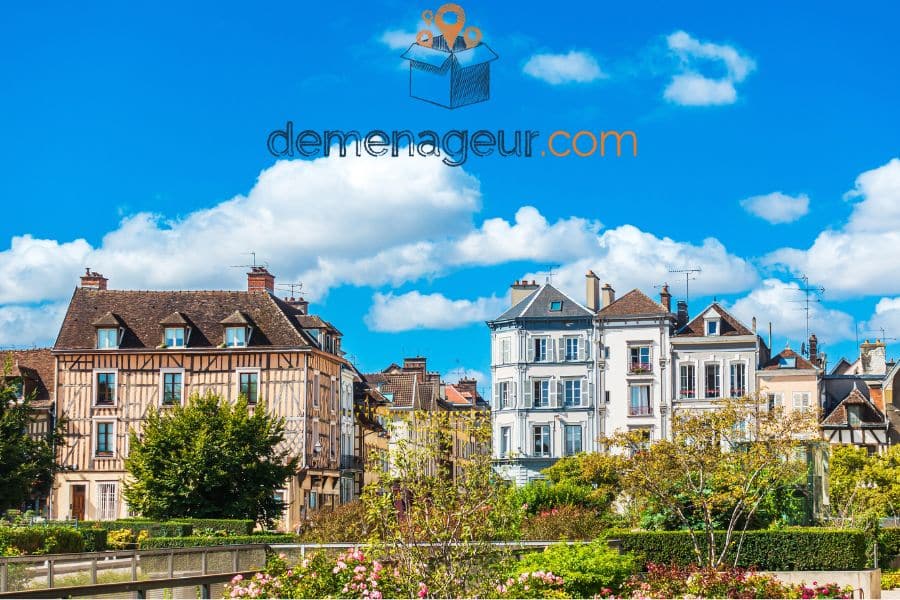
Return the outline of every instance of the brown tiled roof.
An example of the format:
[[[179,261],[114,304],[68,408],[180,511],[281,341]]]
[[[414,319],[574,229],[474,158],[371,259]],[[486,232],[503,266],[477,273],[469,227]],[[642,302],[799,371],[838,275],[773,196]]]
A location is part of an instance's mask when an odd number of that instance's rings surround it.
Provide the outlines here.
[[[637,289],[634,289],[614,301],[599,311],[598,316],[602,317],[637,316],[647,316],[666,315],[668,311],[660,304],[653,300],[641,291]]]
[[[44,408],[50,405],[55,387],[55,372],[54,359],[49,349],[35,349],[31,350],[8,350],[0,351],[0,373],[5,369],[7,360],[11,363],[11,376],[22,377],[25,381],[25,393],[35,392],[34,406]]]
[[[162,325],[168,325],[173,326],[182,325],[189,326],[190,324],[186,319],[179,311],[176,311],[159,322]]]
[[[861,406],[860,417],[861,423],[870,425],[875,424],[879,425],[884,423],[884,417],[871,403],[859,389],[855,384],[850,392],[822,421],[822,425],[831,426],[848,426],[849,422],[847,406]]]
[[[112,312],[107,312],[102,316],[94,320],[91,324],[96,327],[120,327],[122,323],[120,318]]]
[[[679,336],[706,336],[704,325],[704,316],[713,308],[721,317],[721,327],[717,336],[710,336],[714,337],[748,335],[754,335],[750,330],[732,315],[725,310],[720,304],[714,302],[684,327],[675,334]]]
[[[95,321],[109,314],[115,314],[124,329],[120,347],[124,349],[154,349],[162,343],[163,328],[161,322],[177,311],[192,325],[188,348],[207,348],[219,346],[224,340],[224,322],[239,311],[254,325],[248,346],[310,347],[309,339],[295,320],[291,318],[289,306],[266,292],[224,291],[126,291],[77,288],[72,298],[54,349],[93,349],[96,345]]]
[[[805,369],[811,369],[816,368],[809,361],[799,354],[789,348],[787,348],[771,358],[762,368],[765,370],[776,370],[788,368]],[[781,366],[781,361],[784,359],[796,359],[796,367],[785,367]]]

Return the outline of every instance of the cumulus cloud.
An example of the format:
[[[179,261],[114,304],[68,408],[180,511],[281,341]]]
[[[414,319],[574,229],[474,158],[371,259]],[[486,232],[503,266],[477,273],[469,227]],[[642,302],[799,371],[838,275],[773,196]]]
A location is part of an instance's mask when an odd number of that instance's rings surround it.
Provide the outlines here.
[[[439,293],[423,295],[417,290],[400,295],[376,293],[373,297],[373,304],[365,318],[367,324],[373,331],[388,332],[397,332],[418,329],[452,329],[487,320],[497,316],[506,308],[506,300],[495,296],[478,298],[474,300],[452,300]]]
[[[24,306],[16,305],[0,306],[0,346],[7,347],[28,347],[36,344],[49,345],[55,339],[67,307],[66,303],[59,302],[35,306]]]
[[[804,301],[805,297],[798,282],[786,282],[773,278],[765,280],[747,295],[735,301],[729,309],[740,319],[749,326],[753,317],[758,317],[760,330],[767,329],[767,322],[772,321],[773,333],[776,338],[794,342],[793,348],[798,349],[806,338],[806,317]],[[853,317],[845,312],[828,308],[821,303],[810,302],[810,333],[818,333],[818,337],[824,338],[823,333],[827,334],[827,338],[832,342],[852,339],[854,332]]]
[[[793,222],[809,213],[809,199],[807,195],[803,194],[792,196],[779,192],[781,191],[747,198],[740,201],[741,206],[748,212],[772,224],[780,224]]]
[[[410,45],[416,41],[417,33],[413,31],[407,31],[399,29],[391,29],[383,32],[379,39],[385,45],[394,50],[403,50],[408,49]]]
[[[884,331],[886,337],[897,337],[897,333],[900,333],[900,297],[886,297],[880,299],[876,305],[874,312],[868,321],[864,323],[862,328],[864,331],[877,332]]]
[[[669,51],[678,58],[680,71],[674,75],[664,92],[665,99],[676,104],[691,106],[724,105],[733,103],[738,99],[735,84],[742,82],[756,68],[753,59],[740,53],[732,46],[700,41],[683,31],[678,31],[667,36],[666,40]],[[720,72],[714,76],[700,71],[709,70],[710,65]]]
[[[772,266],[786,268],[795,274],[804,273],[813,281],[825,284],[831,294],[843,297],[858,295],[887,295],[900,293],[900,263],[891,249],[900,247],[900,159],[894,158],[884,165],[861,174],[857,179],[854,188],[845,197],[855,202],[847,223],[842,228],[825,230],[819,234],[809,248],[781,248],[765,256],[764,263]]]
[[[523,72],[530,76],[554,85],[573,83],[588,83],[607,77],[593,56],[586,52],[572,50],[565,54],[542,53],[531,56],[523,68]]]
[[[490,378],[484,373],[474,369],[460,367],[444,373],[441,379],[447,383],[454,384],[463,378],[476,380],[479,388],[483,388],[490,385]]]

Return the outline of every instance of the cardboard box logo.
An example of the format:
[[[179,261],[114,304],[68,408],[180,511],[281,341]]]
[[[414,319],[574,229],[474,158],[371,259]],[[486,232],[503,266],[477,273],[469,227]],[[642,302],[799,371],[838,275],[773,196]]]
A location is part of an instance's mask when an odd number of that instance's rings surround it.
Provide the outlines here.
[[[416,40],[402,56],[410,62],[410,96],[450,109],[485,101],[490,98],[490,63],[498,58],[497,54],[481,41],[481,31],[475,27],[465,28],[465,13],[460,5],[449,3],[441,6],[435,13],[427,9],[421,16],[428,26],[435,24],[442,33],[435,37],[429,29],[424,29],[419,32]]]

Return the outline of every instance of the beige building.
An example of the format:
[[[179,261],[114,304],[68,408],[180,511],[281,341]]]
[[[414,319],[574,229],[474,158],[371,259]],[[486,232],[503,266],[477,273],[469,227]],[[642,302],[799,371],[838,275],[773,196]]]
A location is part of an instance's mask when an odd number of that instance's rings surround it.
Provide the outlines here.
[[[798,353],[789,348],[786,348],[774,356],[757,371],[757,388],[762,395],[768,398],[770,407],[780,407],[784,410],[818,411],[820,394],[820,369]]]

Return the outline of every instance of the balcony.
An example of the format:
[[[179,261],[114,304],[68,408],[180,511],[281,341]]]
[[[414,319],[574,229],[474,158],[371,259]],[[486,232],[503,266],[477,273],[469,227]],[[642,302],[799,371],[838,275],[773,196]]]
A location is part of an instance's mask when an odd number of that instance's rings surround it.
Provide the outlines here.
[[[629,365],[628,372],[630,374],[636,375],[651,374],[652,372],[652,363],[648,362],[634,362]]]
[[[361,458],[357,456],[353,455],[341,455],[340,462],[340,470],[350,470],[363,471],[363,462]]]
[[[649,405],[629,405],[628,410],[628,416],[636,417],[651,416],[653,415],[652,407]]]

